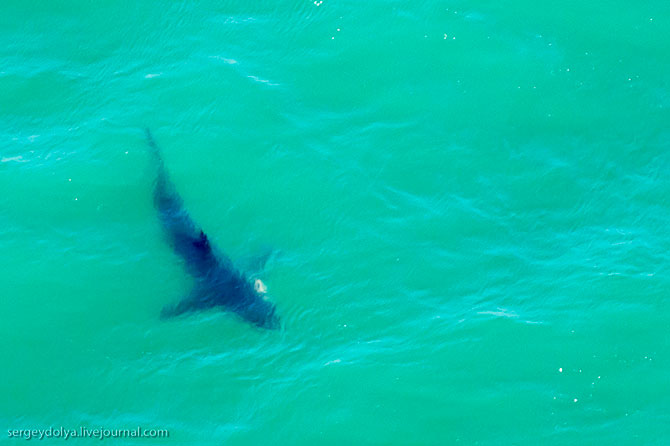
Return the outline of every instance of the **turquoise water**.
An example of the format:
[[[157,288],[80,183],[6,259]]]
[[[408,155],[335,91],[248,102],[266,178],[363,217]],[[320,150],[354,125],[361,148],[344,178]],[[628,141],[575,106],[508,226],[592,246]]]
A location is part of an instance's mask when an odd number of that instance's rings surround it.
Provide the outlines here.
[[[19,444],[8,429],[167,428],[170,439],[105,439],[116,444],[239,445],[411,445],[664,445],[670,436],[670,290],[668,224],[670,220],[670,5],[667,1],[625,2],[503,2],[475,1],[365,2],[67,1],[7,1],[0,19],[0,277],[4,287],[0,301],[0,422],[2,443]],[[161,308],[187,294],[192,281],[162,235],[151,197],[153,176],[142,128],[150,126],[162,148],[167,167],[190,212],[217,246],[238,260],[270,245],[279,252],[261,275],[285,327],[280,332],[259,330],[227,313],[207,312],[169,321],[158,319]],[[78,438],[75,444],[100,444],[100,439]]]

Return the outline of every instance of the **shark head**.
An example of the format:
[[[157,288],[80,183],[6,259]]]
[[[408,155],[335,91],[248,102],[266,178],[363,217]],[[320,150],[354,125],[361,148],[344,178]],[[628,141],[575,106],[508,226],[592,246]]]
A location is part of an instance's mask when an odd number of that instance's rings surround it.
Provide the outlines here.
[[[248,321],[259,327],[269,329],[278,329],[281,327],[279,318],[276,313],[276,308],[271,302],[267,300],[265,295],[254,291],[255,296],[253,298],[248,304],[236,311],[238,314]]]
[[[265,285],[257,281],[253,284],[245,280],[242,292],[244,296],[237,305],[233,309],[236,313],[249,322],[259,327],[269,329],[279,329],[281,326],[280,320],[276,313],[276,309],[273,303],[268,300]]]

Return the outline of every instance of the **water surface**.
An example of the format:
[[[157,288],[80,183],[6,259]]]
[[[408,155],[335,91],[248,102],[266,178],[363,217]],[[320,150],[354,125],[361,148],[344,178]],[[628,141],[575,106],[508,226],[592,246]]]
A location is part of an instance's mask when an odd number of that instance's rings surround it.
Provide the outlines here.
[[[324,444],[613,445],[665,444],[670,433],[669,238],[670,7],[666,1],[626,2],[434,1],[287,1],[27,2],[5,1],[0,26],[0,277],[2,284],[0,339],[0,424],[8,444],[7,428],[133,428],[137,425],[169,429],[170,439],[105,440],[121,444],[280,445]],[[172,176],[190,212],[217,246],[237,260],[272,245],[280,252],[262,275],[285,326],[281,332],[259,330],[229,314],[208,312],[172,321],[159,320],[160,309],[186,295],[192,283],[163,237],[151,199],[152,171],[142,128],[152,128]],[[78,444],[99,444],[100,440],[77,439]]]

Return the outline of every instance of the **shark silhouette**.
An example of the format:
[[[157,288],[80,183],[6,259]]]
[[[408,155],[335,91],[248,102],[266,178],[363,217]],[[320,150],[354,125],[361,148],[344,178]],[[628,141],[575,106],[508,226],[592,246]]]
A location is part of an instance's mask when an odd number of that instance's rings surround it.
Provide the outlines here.
[[[175,252],[183,258],[186,269],[195,280],[195,284],[190,294],[175,305],[165,307],[160,315],[165,318],[177,316],[187,312],[218,308],[236,313],[247,321],[259,327],[271,329],[280,328],[280,320],[276,314],[275,307],[264,295],[264,287],[261,282],[252,283],[233,263],[224,253],[213,248],[207,236],[199,226],[191,219],[166,171],[160,150],[149,129],[146,129],[146,136],[157,170],[157,175],[154,190],[154,203],[159,215],[160,222]]]

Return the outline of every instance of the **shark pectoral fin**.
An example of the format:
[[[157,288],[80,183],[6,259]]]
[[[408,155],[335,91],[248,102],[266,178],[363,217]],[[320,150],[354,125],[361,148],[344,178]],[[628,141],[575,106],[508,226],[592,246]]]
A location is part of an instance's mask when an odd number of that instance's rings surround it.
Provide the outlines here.
[[[167,305],[162,309],[161,314],[161,319],[167,319],[178,316],[182,314],[192,310],[194,308],[191,302],[185,299],[173,305]]]
[[[161,318],[165,319],[178,316],[188,312],[206,307],[207,299],[206,300],[207,294],[203,288],[199,286],[195,286],[189,294],[176,304],[172,305],[166,305],[161,312]]]
[[[271,247],[265,246],[257,254],[241,258],[236,263],[238,268],[251,276],[261,273],[270,259],[274,256],[277,251]]]

